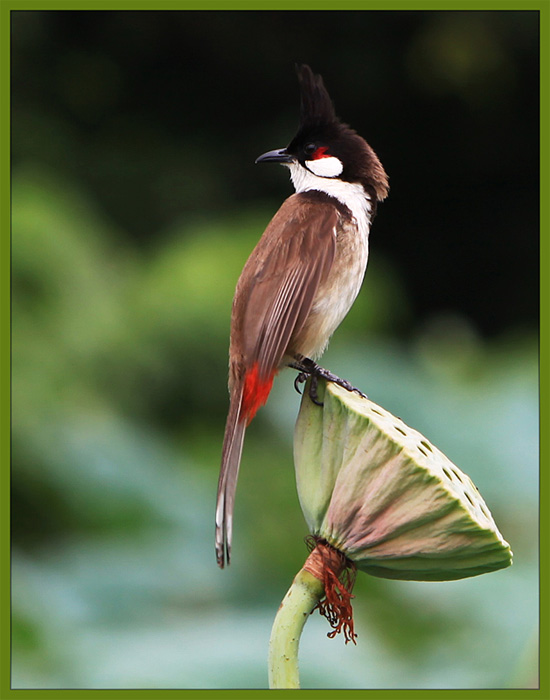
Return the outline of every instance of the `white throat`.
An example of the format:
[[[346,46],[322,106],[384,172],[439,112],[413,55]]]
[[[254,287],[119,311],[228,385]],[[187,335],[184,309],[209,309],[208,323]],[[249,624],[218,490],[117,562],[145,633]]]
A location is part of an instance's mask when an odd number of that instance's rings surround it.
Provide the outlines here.
[[[349,183],[336,178],[318,176],[302,166],[297,162],[286,164],[289,169],[292,182],[297,193],[313,190],[321,191],[335,198],[349,209],[357,222],[360,232],[366,237],[369,231],[372,206],[370,198],[365,191],[362,185],[358,183]]]

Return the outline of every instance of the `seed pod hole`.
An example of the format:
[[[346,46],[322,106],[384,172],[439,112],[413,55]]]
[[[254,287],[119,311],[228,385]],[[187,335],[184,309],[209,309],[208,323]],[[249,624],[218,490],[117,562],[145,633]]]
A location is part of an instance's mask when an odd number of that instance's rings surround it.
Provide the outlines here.
[[[428,450],[431,452],[432,452],[432,448],[429,443],[425,441],[421,441],[421,445],[422,445]]]
[[[406,436],[406,432],[401,429],[400,427],[396,426],[395,425],[396,430],[402,434],[402,435]]]
[[[468,493],[468,492],[465,491],[464,494],[472,506],[476,505],[474,503],[474,502]]]
[[[461,475],[457,470],[453,469],[452,470],[453,474],[457,477],[460,482],[464,483],[464,480]]]
[[[373,413],[377,414],[378,415],[383,417],[383,414],[379,411],[375,409],[371,409]]]
[[[428,454],[419,446],[417,446],[418,450],[426,457],[428,457]]]
[[[447,478],[451,481],[453,480],[453,474],[445,467],[443,467],[443,471]]]

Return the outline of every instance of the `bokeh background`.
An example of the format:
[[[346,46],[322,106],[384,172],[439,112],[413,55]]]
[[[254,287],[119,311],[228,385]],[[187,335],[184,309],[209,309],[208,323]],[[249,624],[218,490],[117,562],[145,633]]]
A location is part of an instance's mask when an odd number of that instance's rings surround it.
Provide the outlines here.
[[[306,557],[305,526],[296,495],[292,459],[293,426],[299,403],[290,370],[279,377],[269,403],[248,431],[237,498],[233,562],[223,573],[215,567],[213,515],[225,413],[228,332],[232,291],[243,263],[277,206],[292,190],[285,169],[253,164],[257,154],[287,144],[297,126],[298,92],[294,63],[306,62],[323,75],[340,115],[370,141],[390,174],[391,192],[373,224],[369,270],[360,296],[322,361],[436,443],[478,485],[516,557],[510,569],[458,582],[426,583],[387,581],[358,575],[354,601],[358,646],[327,639],[328,624],[316,614],[308,620],[300,648],[304,688],[500,688],[537,686],[538,639],[537,528],[538,510],[538,13],[532,12],[260,12],[12,11],[13,529],[12,567],[13,681],[14,688],[267,688],[266,656],[271,625],[281,598]]]

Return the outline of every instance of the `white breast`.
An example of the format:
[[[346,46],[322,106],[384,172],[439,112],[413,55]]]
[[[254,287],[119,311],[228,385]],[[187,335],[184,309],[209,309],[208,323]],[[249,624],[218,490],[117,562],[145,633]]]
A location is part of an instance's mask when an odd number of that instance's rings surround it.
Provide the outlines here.
[[[333,333],[340,324],[349,311],[359,292],[363,281],[368,259],[368,237],[363,230],[359,233],[354,233],[353,242],[348,241],[346,247],[345,274],[343,274],[344,261],[337,259],[327,280],[319,289],[315,297],[302,337],[303,346],[299,352],[304,355],[313,359],[319,357],[325,349]],[[350,235],[352,226],[348,226],[345,235]],[[341,249],[337,247],[336,256],[341,255]]]
[[[300,335],[300,347],[295,350],[306,356],[314,359],[322,354],[332,334],[349,311],[360,290],[366,269],[368,257],[368,240],[370,225],[371,202],[363,187],[357,183],[350,183],[333,178],[319,177],[305,169],[296,162],[289,165],[292,180],[297,192],[303,192],[309,190],[319,190],[337,199],[351,211],[353,218],[353,225],[347,224],[341,231],[337,232],[336,259],[331,273],[316,295],[311,311],[303,331]],[[346,274],[341,274],[344,267]]]

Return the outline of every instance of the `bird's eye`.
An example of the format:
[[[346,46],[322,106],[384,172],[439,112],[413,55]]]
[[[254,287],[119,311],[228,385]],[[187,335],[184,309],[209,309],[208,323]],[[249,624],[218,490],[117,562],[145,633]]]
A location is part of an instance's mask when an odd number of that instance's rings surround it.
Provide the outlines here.
[[[304,152],[308,155],[312,155],[316,150],[317,147],[315,143],[308,143],[304,148]]]

